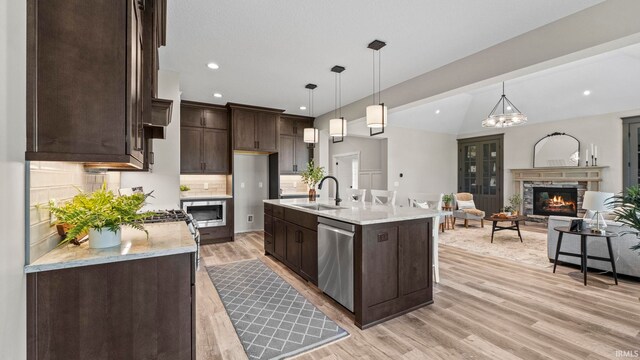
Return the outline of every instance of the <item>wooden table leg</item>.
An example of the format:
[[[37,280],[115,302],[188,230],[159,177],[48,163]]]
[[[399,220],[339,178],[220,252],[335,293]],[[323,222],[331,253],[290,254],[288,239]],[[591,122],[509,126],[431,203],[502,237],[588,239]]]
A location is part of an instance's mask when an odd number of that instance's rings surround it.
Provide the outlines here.
[[[559,234],[557,242],[556,254],[555,256],[553,269],[553,273],[555,273],[557,264],[562,241],[563,236],[563,232],[559,232]]]
[[[493,243],[495,230],[496,229],[497,221],[493,221],[492,230],[491,239],[491,243]]]
[[[522,244],[523,241],[519,227],[519,221],[515,221],[515,223],[518,235],[521,241]]]
[[[584,282],[584,286],[588,285],[587,284],[587,270],[588,266],[587,261],[587,236],[582,234],[581,239],[581,254],[583,274]]]
[[[615,281],[615,284],[618,285],[618,281],[616,269],[615,264],[615,259],[613,255],[610,237],[606,237],[607,245],[611,264],[613,276]]]

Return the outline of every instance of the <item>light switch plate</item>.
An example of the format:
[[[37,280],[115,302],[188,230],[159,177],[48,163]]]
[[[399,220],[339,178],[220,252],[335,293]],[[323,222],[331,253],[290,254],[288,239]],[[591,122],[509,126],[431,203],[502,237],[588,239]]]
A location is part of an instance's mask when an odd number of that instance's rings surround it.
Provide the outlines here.
[[[243,182],[241,182],[240,185],[241,188],[245,188],[245,183]]]
[[[208,190],[209,188],[209,184],[208,183],[204,183],[204,190]]]
[[[262,188],[263,187],[263,183],[261,182],[259,182],[258,185],[259,188]]]

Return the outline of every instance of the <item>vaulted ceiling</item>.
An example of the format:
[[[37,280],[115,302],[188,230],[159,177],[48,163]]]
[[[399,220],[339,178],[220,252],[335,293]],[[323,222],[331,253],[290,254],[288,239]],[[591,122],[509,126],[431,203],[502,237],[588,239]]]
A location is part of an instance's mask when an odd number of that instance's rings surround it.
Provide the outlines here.
[[[389,87],[601,2],[601,0],[486,0],[480,1],[458,0],[352,0],[348,1],[278,0],[261,1],[255,0],[168,0],[168,45],[160,50],[161,69],[179,72],[183,99],[215,103],[237,102],[284,109],[291,113],[307,114],[298,108],[308,102],[304,85],[311,82],[319,85],[315,93],[315,115],[323,114],[334,109],[334,76],[328,69],[337,64],[347,67],[342,78],[342,103],[346,104],[367,96],[372,91],[372,53],[365,45],[377,38],[389,44],[382,51],[382,88]],[[399,125],[415,127],[435,126],[439,131],[456,133],[464,126],[459,119],[474,119],[489,111],[499,96],[497,85],[412,109],[394,114]],[[584,99],[571,96],[576,89],[593,86],[593,99],[601,92],[587,81],[575,84],[575,89],[564,88],[561,81],[517,79],[507,85],[508,96],[532,118],[550,119],[550,113],[539,113],[538,103],[544,104],[544,96],[538,90],[523,86],[525,81],[533,81],[544,90],[557,90],[565,95],[566,106]],[[432,106],[442,107],[439,119],[427,116]],[[219,70],[209,70],[206,65],[209,61],[220,65]],[[579,79],[580,69],[568,76]],[[529,107],[524,101],[540,98]],[[213,92],[221,93],[223,98],[213,98]],[[632,60],[620,57],[621,62]]]

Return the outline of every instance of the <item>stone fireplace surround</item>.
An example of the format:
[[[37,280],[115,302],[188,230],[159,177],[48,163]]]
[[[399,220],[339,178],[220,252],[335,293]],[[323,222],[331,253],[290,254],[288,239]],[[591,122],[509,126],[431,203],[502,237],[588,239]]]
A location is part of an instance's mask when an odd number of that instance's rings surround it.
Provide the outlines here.
[[[522,209],[519,210],[532,221],[546,222],[548,216],[537,215],[533,215],[533,188],[537,186],[565,188],[576,188],[578,193],[578,217],[585,215],[582,206],[585,191],[589,190],[594,191],[599,191],[602,181],[602,176],[603,170],[608,167],[598,166],[582,167],[574,166],[572,167],[564,167],[517,169],[511,169],[515,192],[519,192],[522,195],[523,201]]]

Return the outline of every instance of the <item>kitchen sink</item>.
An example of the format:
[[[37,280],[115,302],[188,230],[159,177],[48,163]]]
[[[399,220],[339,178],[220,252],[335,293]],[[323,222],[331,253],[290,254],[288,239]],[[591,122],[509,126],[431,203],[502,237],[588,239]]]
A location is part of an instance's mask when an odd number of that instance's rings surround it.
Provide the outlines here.
[[[344,207],[335,206],[320,204],[291,204],[294,206],[302,208],[314,210],[319,211],[335,210],[342,209],[347,209]]]

